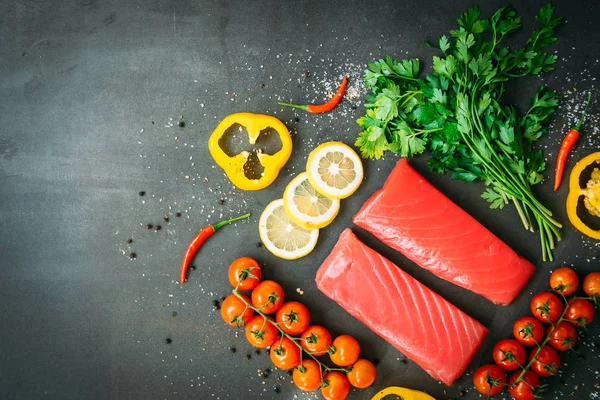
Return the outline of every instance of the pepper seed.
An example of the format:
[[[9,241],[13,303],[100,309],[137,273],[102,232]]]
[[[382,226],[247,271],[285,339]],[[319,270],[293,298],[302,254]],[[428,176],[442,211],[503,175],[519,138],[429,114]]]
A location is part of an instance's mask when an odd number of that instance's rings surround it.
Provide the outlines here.
[[[166,338],[165,341],[166,344],[170,344],[172,343],[172,339],[170,338]]]
[[[155,225],[154,228],[155,231],[159,231],[161,228],[161,226],[159,225]]]
[[[137,258],[137,254],[135,252],[131,252],[133,253],[130,253],[130,257],[131,259],[135,259]]]
[[[175,215],[177,216],[175,217],[181,217],[181,213],[179,212],[178,211]]]
[[[261,242],[257,242],[256,245],[257,249],[258,248],[262,247],[262,243]]]
[[[139,196],[143,196],[147,193],[145,191],[141,191],[137,194],[139,194]]]
[[[151,224],[147,224],[146,227],[147,231],[148,230],[152,229],[153,225]]]
[[[163,222],[168,222],[169,221],[169,217],[167,216],[165,216],[162,218]]]
[[[185,122],[182,121],[181,120],[178,124],[179,127],[183,128],[185,126]]]
[[[130,244],[134,241],[130,238],[131,239],[127,239],[127,243]]]

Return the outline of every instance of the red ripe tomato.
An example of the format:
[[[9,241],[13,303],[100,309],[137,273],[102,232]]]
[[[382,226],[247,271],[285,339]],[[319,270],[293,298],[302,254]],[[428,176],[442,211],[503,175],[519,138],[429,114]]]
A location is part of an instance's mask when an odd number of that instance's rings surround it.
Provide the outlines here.
[[[515,383],[523,371],[517,371],[510,377],[508,386],[511,396],[516,400],[534,400],[537,396],[539,391],[540,381],[539,377],[533,371],[526,371],[523,376],[522,380],[517,383]]]
[[[303,360],[301,365],[294,369],[293,374],[293,380],[297,387],[302,390],[309,391],[313,391],[318,389],[321,385],[321,373],[320,366],[315,360],[309,359]]]
[[[526,352],[522,344],[513,339],[506,339],[498,341],[493,350],[493,358],[496,364],[501,368],[505,370],[513,370],[519,368],[523,365],[526,358]]]
[[[309,352],[315,356],[320,356],[324,354],[328,351],[332,341],[331,335],[327,329],[321,326],[317,325],[313,325],[308,327],[300,336],[301,340],[301,345]]]
[[[300,356],[301,351],[297,344],[293,342],[289,338],[284,336],[280,342],[275,342],[270,349],[270,356],[271,360],[276,367],[286,370],[297,367],[300,363]]]
[[[350,366],[358,360],[360,353],[360,346],[357,340],[351,336],[347,335],[340,335],[334,340],[329,350],[330,358],[334,364],[344,367]]]
[[[576,299],[572,299],[568,302],[567,309],[564,316],[565,319],[579,326],[585,326],[592,322],[594,317],[595,310],[593,304],[589,300],[585,299],[578,298]]]
[[[265,348],[270,346],[277,340],[279,331],[272,323],[270,320],[265,320],[261,315],[256,315],[247,323],[245,332],[247,340],[252,346],[260,348]]]
[[[566,321],[560,321],[556,326],[556,327],[552,333],[552,326],[548,327],[547,334],[550,338],[548,342],[552,347],[558,350],[563,351],[570,350],[575,344],[577,340],[577,329],[570,323]]]
[[[374,365],[369,361],[365,359],[359,359],[352,367],[352,369],[346,374],[349,381],[351,385],[357,388],[361,389],[366,388],[372,385],[376,377],[376,370]]]
[[[252,292],[252,304],[262,312],[266,314],[270,314],[277,311],[283,303],[284,299],[284,295],[283,288],[278,283],[271,280],[266,280],[259,283]]]
[[[252,318],[254,311],[250,308],[239,298],[235,295],[231,294],[221,303],[221,314],[224,321],[230,325],[239,327],[245,325]],[[249,304],[251,299],[244,295],[241,295]]]
[[[513,334],[516,340],[524,345],[529,346],[533,346],[542,341],[544,337],[544,328],[542,323],[538,320],[532,317],[522,317],[516,321],[513,327]]]
[[[589,296],[600,295],[600,272],[592,272],[585,277],[583,282],[582,287],[585,293]]]
[[[543,292],[535,295],[532,300],[530,306],[532,314],[539,320],[543,322],[554,322],[561,316],[562,310],[562,302],[555,294],[548,292]]]
[[[233,287],[243,291],[246,291],[254,289],[260,281],[262,274],[261,268],[255,259],[247,257],[242,257],[233,261],[228,270],[228,279]]]
[[[342,373],[337,371],[327,372],[324,377],[325,381],[325,386],[321,388],[321,392],[323,396],[326,400],[344,400],[348,395],[350,391],[350,384],[347,377]]]
[[[480,367],[475,373],[473,377],[473,383],[478,392],[487,396],[494,396],[503,390],[506,385],[506,374],[498,365],[488,364]]]
[[[281,329],[288,334],[295,336],[304,332],[309,325],[310,321],[310,314],[307,308],[302,303],[291,301],[283,304],[277,312],[275,319]]]
[[[536,358],[529,368],[539,376],[547,377],[556,374],[560,366],[560,357],[556,350],[549,346],[545,346],[540,349],[534,348],[531,352],[528,359],[530,361]]]
[[[550,276],[549,282],[552,289],[557,292],[561,293],[565,296],[569,296],[575,292],[578,286],[579,280],[577,275],[574,270],[568,267],[560,267],[553,271]]]

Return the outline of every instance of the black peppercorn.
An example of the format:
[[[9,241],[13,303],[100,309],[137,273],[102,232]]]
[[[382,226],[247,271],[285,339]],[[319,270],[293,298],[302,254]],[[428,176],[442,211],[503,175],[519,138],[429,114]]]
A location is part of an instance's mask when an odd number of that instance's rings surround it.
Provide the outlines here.
[[[179,212],[178,211],[175,215],[177,216],[175,217],[181,217],[181,213]]]
[[[159,225],[155,225],[154,228],[155,231],[159,231],[161,228],[161,226]]]
[[[256,349],[255,352],[256,355],[260,355],[261,353],[262,352],[258,349]]]
[[[147,193],[145,191],[141,191],[137,194],[139,194],[139,196],[143,196]]]
[[[221,205],[224,205],[225,204],[225,200],[223,199],[221,199],[217,202]]]
[[[130,244],[134,241],[130,238],[131,239],[127,239],[127,243]]]
[[[153,225],[151,224],[147,224],[146,227],[147,231],[148,230],[152,229]]]
[[[166,338],[165,341],[166,344],[170,344],[172,343],[172,339],[170,338]]]
[[[180,121],[178,124],[179,127],[183,128],[185,126],[185,122],[184,121]]]
[[[213,300],[212,305],[213,305],[213,309],[215,310],[219,310],[220,308],[220,304],[218,300]]]
[[[263,83],[259,84],[260,89],[261,88],[264,88],[266,86],[264,85],[266,84]]]
[[[262,247],[262,243],[261,242],[257,242],[256,245],[257,249],[258,248]]]
[[[236,347],[232,346],[231,345],[229,349],[231,353],[235,353],[236,351]]]
[[[311,76],[310,72],[306,71],[303,73],[304,78],[307,78]]]
[[[275,385],[273,388],[274,392],[276,393],[280,393],[281,391],[281,389],[279,385]]]
[[[165,216],[162,218],[163,222],[168,222],[169,221],[169,217],[167,216]]]
[[[245,355],[245,360],[250,360],[251,359],[251,355],[249,353]]]
[[[135,252],[131,252],[133,253],[130,253],[130,258],[132,259],[136,259],[137,255]]]

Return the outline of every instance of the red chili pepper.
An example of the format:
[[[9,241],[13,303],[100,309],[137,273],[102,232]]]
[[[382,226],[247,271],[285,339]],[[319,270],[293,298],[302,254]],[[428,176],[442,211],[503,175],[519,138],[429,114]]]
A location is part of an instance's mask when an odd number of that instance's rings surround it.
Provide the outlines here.
[[[180,276],[180,283],[183,284],[186,280],[189,266],[192,259],[206,239],[207,239],[219,229],[223,226],[242,219],[247,218],[252,214],[248,213],[241,216],[222,221],[216,224],[207,226],[200,231],[196,235],[189,244],[187,248],[181,265]]]
[[[312,104],[304,105],[293,104],[289,103],[279,102],[279,105],[293,107],[302,109],[310,113],[322,113],[330,111],[340,102],[345,92],[347,84],[347,78],[348,77],[344,76],[342,82],[337,91],[332,98],[325,103],[316,105]]]
[[[580,135],[579,131],[586,116],[591,97],[591,91],[588,95],[588,99],[582,115],[577,125],[570,130],[565,136],[559,149],[555,171],[554,187],[554,191],[557,191],[561,183],[566,161],[571,150],[577,141]]]

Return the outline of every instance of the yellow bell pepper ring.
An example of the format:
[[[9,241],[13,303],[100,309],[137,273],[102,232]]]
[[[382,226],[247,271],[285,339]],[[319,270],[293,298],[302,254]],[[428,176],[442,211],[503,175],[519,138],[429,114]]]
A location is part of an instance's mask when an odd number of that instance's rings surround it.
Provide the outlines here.
[[[600,239],[600,230],[593,229],[582,220],[578,212],[579,199],[583,196],[585,208],[593,217],[600,217],[600,152],[596,152],[585,157],[576,163],[571,172],[569,182],[569,191],[566,203],[566,209],[568,217],[574,227],[584,234],[595,239]],[[581,178],[582,173],[589,167],[593,167],[597,163],[599,168],[594,168],[592,172],[589,180],[582,185]]]
[[[289,159],[292,149],[292,141],[289,131],[281,121],[273,116],[243,112],[229,115],[219,123],[209,138],[208,145],[209,150],[216,163],[223,169],[228,177],[235,186],[243,190],[260,190],[270,185],[277,177],[281,169]],[[247,177],[245,166],[252,152],[245,150],[234,156],[227,155],[221,146],[220,141],[228,130],[236,123],[245,128],[248,134],[249,144],[254,145],[262,132],[270,128],[277,133],[281,142],[281,149],[273,154],[265,154],[260,149],[255,151],[259,161],[264,169],[259,179],[252,179]]]
[[[390,395],[400,396],[399,397],[404,400],[434,400],[436,399],[427,394],[423,392],[396,386],[392,386],[382,390],[375,395],[371,400],[381,400]]]

